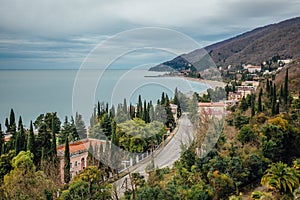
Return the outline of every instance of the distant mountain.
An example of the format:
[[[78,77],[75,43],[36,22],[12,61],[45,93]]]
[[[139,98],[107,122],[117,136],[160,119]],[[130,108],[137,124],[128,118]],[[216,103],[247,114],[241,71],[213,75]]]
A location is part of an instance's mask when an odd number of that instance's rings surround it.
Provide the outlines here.
[[[170,69],[178,70],[187,66],[191,66],[200,71],[210,67],[217,66],[226,67],[231,64],[233,67],[248,63],[250,64],[259,65],[263,62],[270,59],[274,56],[280,56],[281,59],[290,58],[300,58],[300,17],[296,18],[290,19],[276,24],[272,24],[267,26],[258,28],[221,42],[208,46],[203,49],[198,49],[190,53],[179,56],[172,60],[163,63],[150,69],[153,71],[170,71]]]

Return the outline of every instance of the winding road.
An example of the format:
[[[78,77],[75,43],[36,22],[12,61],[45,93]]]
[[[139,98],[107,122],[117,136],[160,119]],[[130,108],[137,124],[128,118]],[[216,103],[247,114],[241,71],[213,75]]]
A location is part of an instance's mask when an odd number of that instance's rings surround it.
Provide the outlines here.
[[[151,160],[154,160],[155,167],[161,168],[168,167],[172,167],[175,161],[179,159],[181,155],[182,145],[188,145],[192,142],[193,138],[193,134],[194,132],[192,124],[188,118],[186,113],[184,113],[178,122],[178,126],[177,131],[175,130],[174,136],[162,147],[153,154],[152,158],[145,159],[145,160],[137,164],[128,171],[132,173],[137,172],[146,177],[147,175],[145,168],[150,164]],[[119,197],[123,195],[126,189],[127,188],[123,186],[127,179],[128,184],[129,176],[128,174],[114,183],[115,191]],[[131,188],[131,186],[128,187]]]

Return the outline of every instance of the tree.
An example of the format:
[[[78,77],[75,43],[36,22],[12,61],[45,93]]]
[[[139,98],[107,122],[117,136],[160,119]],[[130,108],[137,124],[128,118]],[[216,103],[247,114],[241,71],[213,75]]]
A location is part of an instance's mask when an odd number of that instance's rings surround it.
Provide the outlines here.
[[[66,140],[66,138],[70,136],[72,134],[73,130],[72,124],[68,121],[68,118],[69,117],[65,116],[65,120],[60,133],[59,136],[59,144],[64,144]]]
[[[36,141],[36,145],[38,146],[34,148],[36,148],[36,153],[38,158],[41,158],[42,148],[44,148],[44,152],[46,157],[49,153],[51,148],[51,134],[49,129],[47,129],[47,125],[46,123],[42,123],[40,127],[39,126],[38,135]]]
[[[35,140],[34,136],[33,127],[32,121],[30,121],[30,126],[29,133],[27,141],[27,150],[34,154],[35,156]]]
[[[52,131],[51,146],[51,151],[50,149],[52,160],[55,161],[56,161],[57,154],[56,145],[56,135],[54,129],[55,131],[54,124],[54,119],[52,119]]]
[[[80,139],[79,136],[78,132],[77,131],[73,116],[71,116],[70,131],[71,131],[70,134],[70,141],[76,141]]]
[[[167,116],[167,120],[165,124],[166,124],[167,127],[171,128],[171,132],[173,128],[174,128],[175,122],[175,121],[172,110],[171,111],[170,102],[168,96],[169,95],[166,95],[165,102],[165,108]]]
[[[48,130],[49,131],[57,133],[60,131],[61,122],[59,118],[57,117],[57,113],[55,112],[51,113],[47,112],[49,113],[39,115],[33,124],[34,124],[35,128],[38,129],[45,123]],[[52,120],[54,120],[54,126],[52,126]],[[55,130],[52,130],[53,129]]]
[[[180,118],[182,113],[181,108],[180,102],[178,98],[178,91],[176,87],[174,97],[174,101],[173,99],[175,105],[177,105],[177,118]]]
[[[251,141],[254,141],[256,138],[256,136],[253,130],[253,129],[254,128],[249,125],[244,125],[240,130],[239,134],[237,135],[237,139],[243,144],[247,143]]]
[[[16,137],[16,127],[15,116],[14,111],[12,108],[10,112],[9,125],[9,133],[12,135],[9,142],[10,143],[10,147],[11,149],[14,148]]]
[[[280,162],[276,163],[274,163],[266,170],[264,175],[261,180],[261,184],[267,186],[271,189],[280,192],[288,193],[292,193],[298,186],[299,188],[299,180],[300,176],[296,169],[287,166],[287,164]]]
[[[138,99],[137,110],[136,117],[142,119],[143,115],[143,109],[141,95],[139,95]]]
[[[2,130],[1,123],[0,124],[0,156],[1,154],[2,145],[3,145],[5,141],[4,140],[4,134]]]
[[[289,79],[288,81],[288,69],[287,67],[286,72],[284,84],[284,99],[285,107],[285,111],[288,111],[288,98],[289,94],[288,83]]]
[[[246,100],[245,97],[243,97],[240,103],[240,108],[242,111],[246,111],[248,109],[248,105]]]
[[[251,96],[251,116],[253,117],[255,114],[255,96],[253,93]]]
[[[35,167],[33,163],[33,154],[30,152],[21,151],[17,156],[12,159],[12,165],[13,169],[9,174],[5,175],[3,187],[5,196],[4,198],[11,199],[45,199],[45,190],[49,191],[47,195],[48,197],[50,192],[51,194],[55,191],[55,187],[52,181],[49,180],[42,171],[36,171]]]
[[[15,118],[15,114],[13,109],[11,109],[10,113],[9,128],[10,126],[9,130],[12,135],[16,132],[16,125]]]
[[[130,117],[131,119],[135,118],[135,108],[131,103],[129,109]]]
[[[61,199],[74,199],[78,200],[83,199],[98,199],[102,200],[111,199],[111,185],[106,183],[101,183],[101,178],[100,173],[97,167],[95,166],[90,166],[86,168],[85,168],[83,172],[76,176],[73,181],[70,185],[68,189],[63,191],[62,194]]]
[[[21,116],[19,120],[18,132],[16,134],[15,144],[15,148],[16,156],[20,151],[25,150],[26,150],[26,141],[25,132],[23,126]]]
[[[87,137],[87,133],[86,129],[85,124],[82,118],[82,115],[76,112],[75,119],[75,123],[76,129],[78,133],[80,139],[85,139]]]
[[[66,137],[65,144],[64,160],[64,181],[65,183],[69,183],[71,179],[70,168],[70,157],[69,142],[68,137]]]
[[[258,100],[258,113],[261,112],[262,112],[262,96],[263,92],[261,87],[260,90]]]
[[[9,122],[7,117],[5,120],[6,133],[10,132],[9,131]]]

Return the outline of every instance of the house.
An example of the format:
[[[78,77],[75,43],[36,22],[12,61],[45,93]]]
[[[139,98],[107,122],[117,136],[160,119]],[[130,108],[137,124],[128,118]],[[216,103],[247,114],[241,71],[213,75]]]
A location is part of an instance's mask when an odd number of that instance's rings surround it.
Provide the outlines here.
[[[239,104],[239,100],[225,100],[224,102],[226,105],[226,107],[234,106]]]
[[[276,62],[281,63],[288,64],[292,62],[294,60],[290,59],[287,59],[283,60],[279,60]]]
[[[243,97],[243,96],[242,92],[229,92],[228,96],[228,100],[233,101],[233,100],[236,101],[240,101]]]
[[[242,81],[242,86],[252,86],[257,88],[259,85],[259,81],[244,81],[243,83]]]
[[[106,141],[105,140],[89,139],[84,139],[69,144],[70,156],[70,170],[71,178],[72,178],[86,168],[87,166],[88,148],[89,150],[89,148],[91,144],[93,148],[97,145],[101,145],[99,144],[105,145]],[[61,182],[64,183],[64,159],[65,145],[60,145],[62,146],[57,147],[57,155],[59,159],[59,166],[60,172]]]
[[[246,99],[247,95],[250,95],[255,92],[256,88],[257,87],[251,86],[237,86],[236,89],[237,87],[237,92],[241,92],[243,98],[244,96]]]
[[[249,74],[250,73],[260,72],[261,70],[261,66],[256,66],[248,64],[249,65],[245,65],[244,68],[244,69],[248,70]]]
[[[221,118],[225,116],[226,104],[223,102],[199,102],[198,105],[198,114],[203,115],[210,116],[214,116],[220,118]]]

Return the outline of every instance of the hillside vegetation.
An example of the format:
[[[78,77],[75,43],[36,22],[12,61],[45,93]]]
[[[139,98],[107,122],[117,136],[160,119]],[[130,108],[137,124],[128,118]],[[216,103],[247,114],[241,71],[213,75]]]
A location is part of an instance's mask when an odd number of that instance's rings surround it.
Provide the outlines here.
[[[202,70],[208,67],[219,66],[226,67],[231,64],[234,67],[249,63],[259,65],[263,62],[277,55],[282,59],[290,58],[294,59],[300,57],[300,17],[290,19],[279,23],[261,27],[215,44],[208,46],[203,49],[198,49],[192,52],[180,56],[170,61],[165,62],[162,64],[149,69],[156,71],[168,71],[166,65],[176,70],[177,70],[181,67],[192,66],[198,70]],[[205,57],[205,51],[211,58]]]

